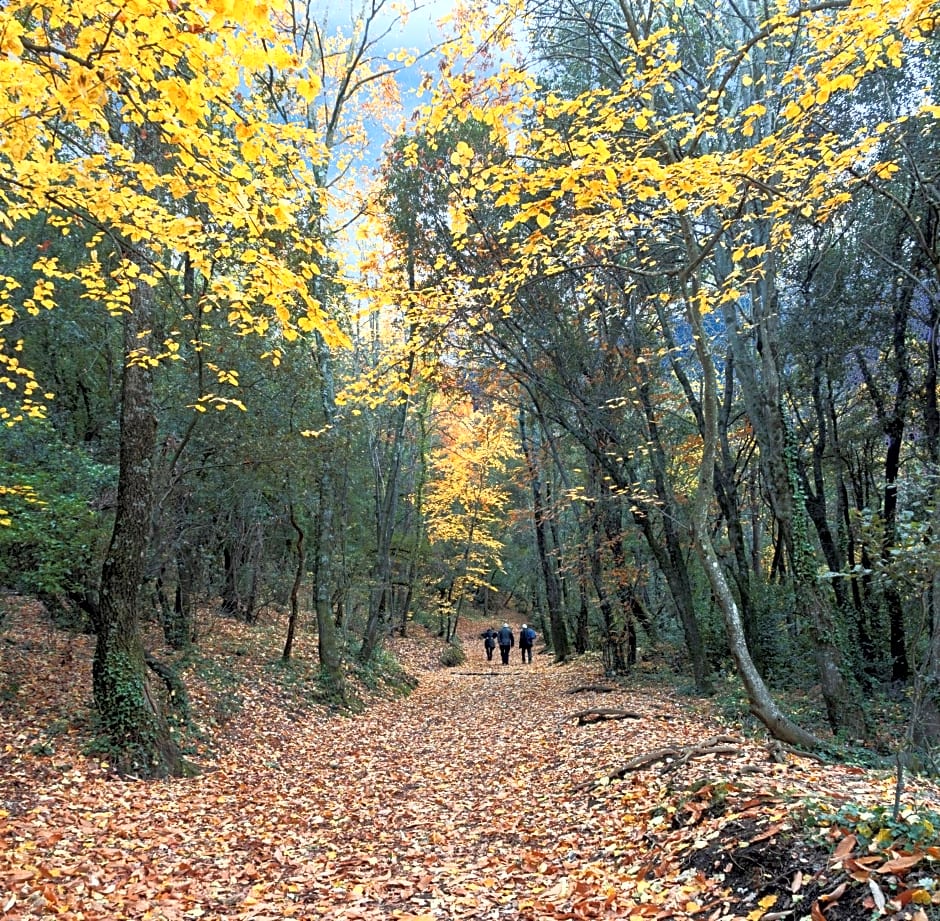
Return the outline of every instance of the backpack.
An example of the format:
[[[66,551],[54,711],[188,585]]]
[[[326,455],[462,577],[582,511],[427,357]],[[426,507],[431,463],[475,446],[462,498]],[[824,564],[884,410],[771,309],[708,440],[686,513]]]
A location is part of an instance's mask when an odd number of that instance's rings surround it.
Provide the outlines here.
[[[536,637],[536,632],[531,628],[526,628],[526,639],[530,645],[534,644]]]

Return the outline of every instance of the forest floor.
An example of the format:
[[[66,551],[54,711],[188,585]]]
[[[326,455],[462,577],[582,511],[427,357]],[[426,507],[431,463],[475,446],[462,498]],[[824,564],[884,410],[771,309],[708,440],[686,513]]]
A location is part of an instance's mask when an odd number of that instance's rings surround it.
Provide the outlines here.
[[[828,764],[782,751],[772,761],[765,739],[747,738],[721,722],[712,706],[642,672],[619,686],[604,680],[598,660],[589,656],[558,667],[537,647],[533,665],[487,663],[475,621],[462,625],[468,661],[453,669],[440,667],[441,641],[416,625],[409,639],[392,641],[395,652],[418,684],[410,695],[383,693],[378,682],[364,711],[344,717],[313,703],[311,639],[302,640],[293,666],[276,666],[276,645],[264,646],[277,624],[249,628],[213,619],[185,673],[198,731],[191,726],[189,757],[203,769],[192,779],[151,782],[115,777],[95,752],[90,703],[91,638],[54,629],[37,604],[7,603],[0,624],[0,917],[7,919],[339,919],[421,921],[452,919],[802,919],[842,921],[883,917],[923,921],[940,917],[940,843],[928,820],[940,807],[937,788],[916,779],[905,782],[898,817],[892,818],[896,781],[894,772]],[[600,710],[630,713],[619,719],[603,719]]]

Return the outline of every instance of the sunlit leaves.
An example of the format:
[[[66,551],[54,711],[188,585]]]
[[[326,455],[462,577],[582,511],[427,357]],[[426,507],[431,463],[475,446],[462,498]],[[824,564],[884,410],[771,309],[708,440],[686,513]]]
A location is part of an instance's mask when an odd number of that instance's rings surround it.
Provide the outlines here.
[[[484,411],[445,395],[438,399],[439,446],[432,452],[431,465],[433,476],[424,497],[428,539],[433,546],[437,545],[455,574],[457,596],[488,584],[489,575],[499,567],[510,494],[507,473],[518,456],[511,411],[507,405],[490,402]]]
[[[321,158],[322,138],[302,125],[277,123],[251,95],[257,77],[276,71],[306,99],[318,92],[320,78],[298,74],[296,62],[276,32],[277,9],[267,4],[213,0],[192,5],[141,0],[121,6],[84,0],[49,9],[45,21],[31,16],[28,3],[6,4],[0,17],[3,56],[0,62],[0,206],[8,229],[40,213],[59,234],[97,229],[85,263],[71,276],[50,261],[35,268],[41,277],[30,296],[20,300],[12,283],[0,287],[0,321],[54,305],[60,283],[77,279],[86,297],[117,316],[128,308],[130,285],[162,286],[169,296],[183,289],[181,273],[187,263],[206,279],[203,310],[222,309],[243,333],[279,328],[286,337],[301,331],[323,331],[333,343],[344,341],[310,293],[296,254],[312,252],[306,233],[287,244],[300,229],[315,178],[310,165]],[[137,251],[136,258],[124,258],[126,247]]]
[[[821,131],[815,123],[833,103],[843,104],[873,69],[904,68],[906,54],[935,20],[936,4],[924,1],[917,4],[859,5],[800,9],[779,5],[761,22],[755,18],[747,35],[718,31],[696,95],[679,86],[683,73],[703,64],[683,57],[690,50],[681,24],[671,23],[664,3],[652,6],[649,34],[630,34],[622,86],[590,89],[573,98],[534,92],[529,74],[504,66],[485,75],[454,67],[444,70],[425,124],[432,137],[453,119],[464,120],[485,97],[490,105],[478,114],[503,154],[489,162],[464,144],[448,148],[456,190],[450,201],[450,221],[456,245],[468,251],[499,248],[500,272],[473,279],[471,287],[490,292],[478,298],[512,312],[514,300],[526,285],[565,266],[569,273],[602,255],[640,289],[655,277],[677,292],[694,271],[699,285],[722,287],[713,303],[738,297],[764,273],[764,263],[790,244],[801,221],[831,221],[852,198],[852,186],[867,174],[887,180],[896,166],[876,160],[885,125],[852,136]],[[492,207],[503,209],[498,244],[479,233],[483,215]],[[507,5],[493,12],[486,34],[511,41]],[[584,296],[591,296],[594,273],[585,269],[580,275]]]

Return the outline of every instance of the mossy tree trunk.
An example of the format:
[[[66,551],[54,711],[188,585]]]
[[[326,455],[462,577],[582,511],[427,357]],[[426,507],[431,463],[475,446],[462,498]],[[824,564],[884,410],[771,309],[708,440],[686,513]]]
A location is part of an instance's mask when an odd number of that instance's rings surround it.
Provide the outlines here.
[[[116,515],[111,540],[102,569],[99,604],[95,621],[97,639],[93,667],[94,700],[104,729],[110,741],[115,765],[122,771],[142,776],[181,776],[184,766],[159,702],[149,683],[138,608],[153,511],[153,463],[156,435],[151,370],[144,361],[134,361],[131,356],[146,354],[152,323],[151,289],[139,281],[133,292],[131,308],[124,317],[124,364],[120,425],[120,461]]]
[[[718,390],[716,374],[699,305],[700,295],[693,278],[684,292],[684,301],[695,350],[701,369],[702,456],[691,506],[691,516],[693,540],[724,622],[729,649],[748,697],[751,711],[767,728],[773,737],[787,743],[812,749],[826,748],[825,742],[795,723],[780,709],[754,665],[749,652],[738,606],[713,546],[709,509],[713,496],[715,463],[718,447]]]

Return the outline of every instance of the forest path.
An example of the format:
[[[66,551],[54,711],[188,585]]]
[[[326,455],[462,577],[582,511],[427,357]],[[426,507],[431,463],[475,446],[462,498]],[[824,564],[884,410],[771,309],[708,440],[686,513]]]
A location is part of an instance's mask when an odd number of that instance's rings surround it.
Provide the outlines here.
[[[0,915],[5,919],[260,919],[486,919],[564,916],[628,917],[634,903],[637,918],[663,910],[665,893],[655,906],[635,877],[643,828],[631,820],[630,794],[601,798],[572,787],[650,747],[692,741],[717,730],[691,713],[690,699],[648,694],[567,694],[573,686],[601,678],[596,659],[556,667],[537,641],[533,664],[523,665],[516,647],[509,666],[486,661],[478,622],[462,622],[467,662],[454,670],[439,667],[440,641],[419,628],[395,649],[420,683],[410,696],[378,701],[356,716],[331,716],[309,710],[291,715],[261,680],[213,743],[219,757],[194,779],[146,783],[112,777],[104,763],[79,753],[88,736],[87,726],[62,732],[63,718],[87,699],[91,639],[50,632],[37,616],[20,638],[13,629],[4,650],[16,698],[0,709]],[[569,715],[595,701],[597,706],[620,706],[648,714],[647,718],[580,726]]]
[[[741,741],[727,757],[696,760],[669,774],[660,765],[630,774],[620,783],[598,786],[589,782],[654,748],[696,743],[724,731],[708,705],[664,687],[631,683],[611,694],[569,693],[574,687],[601,681],[599,663],[591,656],[557,667],[537,642],[534,664],[486,662],[478,622],[463,621],[467,663],[451,670],[439,667],[440,641],[416,626],[410,638],[393,641],[396,651],[420,683],[410,697],[379,700],[354,717],[295,707],[271,678],[271,655],[240,688],[241,707],[210,739],[217,756],[197,778],[148,783],[113,777],[104,763],[82,753],[90,727],[74,716],[87,704],[91,639],[55,632],[38,615],[27,625],[6,631],[0,650],[0,792],[0,918],[27,921],[140,921],[320,919],[426,921],[575,918],[758,919],[773,902],[815,896],[798,888],[813,855],[787,833],[794,789],[890,802],[893,777],[793,759],[782,765],[768,764],[762,745]],[[592,706],[633,710],[643,718],[579,725],[572,714]],[[214,655],[249,665],[242,641],[221,638]],[[764,865],[776,891],[751,873]],[[816,896],[831,882],[813,875]],[[753,865],[726,855],[758,855]],[[858,901],[841,918],[858,918]]]
[[[248,819],[241,845],[242,861],[255,867],[266,902],[304,918],[420,919],[550,917],[557,909],[564,917],[576,903],[588,917],[627,917],[659,914],[671,897],[664,893],[643,905],[624,893],[625,870],[644,856],[633,844],[645,831],[632,823],[626,796],[618,802],[600,801],[573,786],[650,748],[694,742],[721,730],[694,714],[689,699],[627,693],[569,695],[572,686],[600,680],[596,660],[558,667],[537,645],[533,663],[524,665],[517,647],[508,666],[486,661],[478,623],[464,621],[461,632],[468,658],[460,668],[441,669],[427,659],[427,645],[420,639],[397,644],[399,652],[412,669],[426,661],[418,687],[409,697],[380,702],[354,718],[300,727],[283,746],[276,744],[276,762],[256,763],[257,782],[247,784],[244,757],[227,774],[236,787],[237,812]],[[622,707],[647,714],[645,719],[578,727],[570,714],[591,704]],[[261,815],[264,828],[275,830],[276,849],[258,833]],[[219,781],[209,776],[210,798],[217,795]],[[251,748],[257,753],[264,750],[262,733]],[[264,912],[230,917],[269,917]]]

